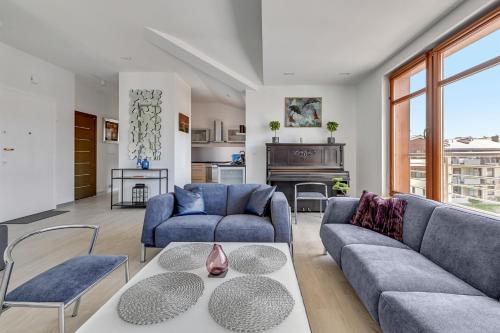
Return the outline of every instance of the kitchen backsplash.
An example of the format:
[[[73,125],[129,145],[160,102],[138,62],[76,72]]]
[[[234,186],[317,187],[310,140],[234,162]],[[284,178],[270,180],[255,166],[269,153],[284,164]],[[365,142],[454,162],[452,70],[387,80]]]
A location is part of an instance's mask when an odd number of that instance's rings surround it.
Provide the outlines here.
[[[191,155],[192,162],[227,162],[231,161],[232,154],[238,153],[246,149],[243,147],[193,147]]]

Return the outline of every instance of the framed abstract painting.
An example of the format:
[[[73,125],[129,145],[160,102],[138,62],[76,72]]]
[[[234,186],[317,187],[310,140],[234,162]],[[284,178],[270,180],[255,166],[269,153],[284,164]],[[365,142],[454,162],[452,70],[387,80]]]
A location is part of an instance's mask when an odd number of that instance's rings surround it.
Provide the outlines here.
[[[322,127],[322,97],[285,97],[285,127]]]

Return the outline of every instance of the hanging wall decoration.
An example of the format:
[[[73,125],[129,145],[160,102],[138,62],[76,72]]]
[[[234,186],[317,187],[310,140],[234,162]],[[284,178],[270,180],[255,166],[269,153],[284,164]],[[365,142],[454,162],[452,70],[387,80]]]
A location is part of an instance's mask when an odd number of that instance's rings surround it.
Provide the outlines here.
[[[322,117],[322,97],[285,97],[285,127],[321,127]]]
[[[161,133],[161,119],[160,114],[162,110],[161,107],[162,102],[161,100],[162,90],[132,89],[129,93],[129,158],[133,160],[141,160],[145,158],[152,160],[160,160],[161,156],[161,145],[160,141]]]

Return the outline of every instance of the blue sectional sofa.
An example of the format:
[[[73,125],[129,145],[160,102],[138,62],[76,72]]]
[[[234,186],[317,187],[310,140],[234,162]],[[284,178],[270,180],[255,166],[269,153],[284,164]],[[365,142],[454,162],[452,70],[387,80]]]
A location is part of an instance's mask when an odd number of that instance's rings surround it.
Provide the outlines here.
[[[8,244],[8,229],[6,225],[0,225],[0,254],[2,257],[0,260],[0,271],[4,269],[5,267],[5,263],[3,259],[3,255],[6,248]]]
[[[500,219],[495,217],[436,202],[412,195],[396,195],[408,202],[403,221],[403,242],[399,241],[349,223],[357,208],[359,198],[333,198],[329,200],[320,231],[320,236],[327,251],[337,263],[373,318],[378,321],[383,331],[388,333],[429,332],[500,332]]]
[[[207,215],[174,216],[175,197],[173,193],[166,194],[153,197],[148,201],[145,216],[141,241],[142,245],[141,261],[145,261],[145,251],[147,247],[163,248],[171,242],[281,242],[291,244],[292,240],[290,207],[284,194],[280,192],[275,192],[272,197],[267,214],[263,217],[245,214],[245,207],[253,191],[269,185],[248,184],[234,185],[216,184],[189,184],[183,187],[189,191],[197,187],[201,188]]]

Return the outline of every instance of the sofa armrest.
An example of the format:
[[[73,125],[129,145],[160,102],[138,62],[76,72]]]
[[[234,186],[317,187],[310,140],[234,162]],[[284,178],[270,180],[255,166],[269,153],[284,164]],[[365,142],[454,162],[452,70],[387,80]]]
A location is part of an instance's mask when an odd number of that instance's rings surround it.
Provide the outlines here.
[[[141,241],[145,246],[155,247],[154,236],[154,230],[157,226],[165,221],[172,216],[174,208],[174,201],[175,201],[173,193],[168,193],[166,194],[158,195],[153,197],[148,200],[145,215]]]
[[[271,221],[274,227],[275,231],[275,242],[284,242],[290,244],[292,240],[291,229],[291,217],[290,208],[287,200],[285,196],[282,192],[275,192],[272,197],[271,202]]]
[[[345,197],[333,197],[328,199],[328,204],[323,217],[322,224],[341,224],[350,223],[352,217],[355,213],[357,209],[359,202],[359,198]]]

